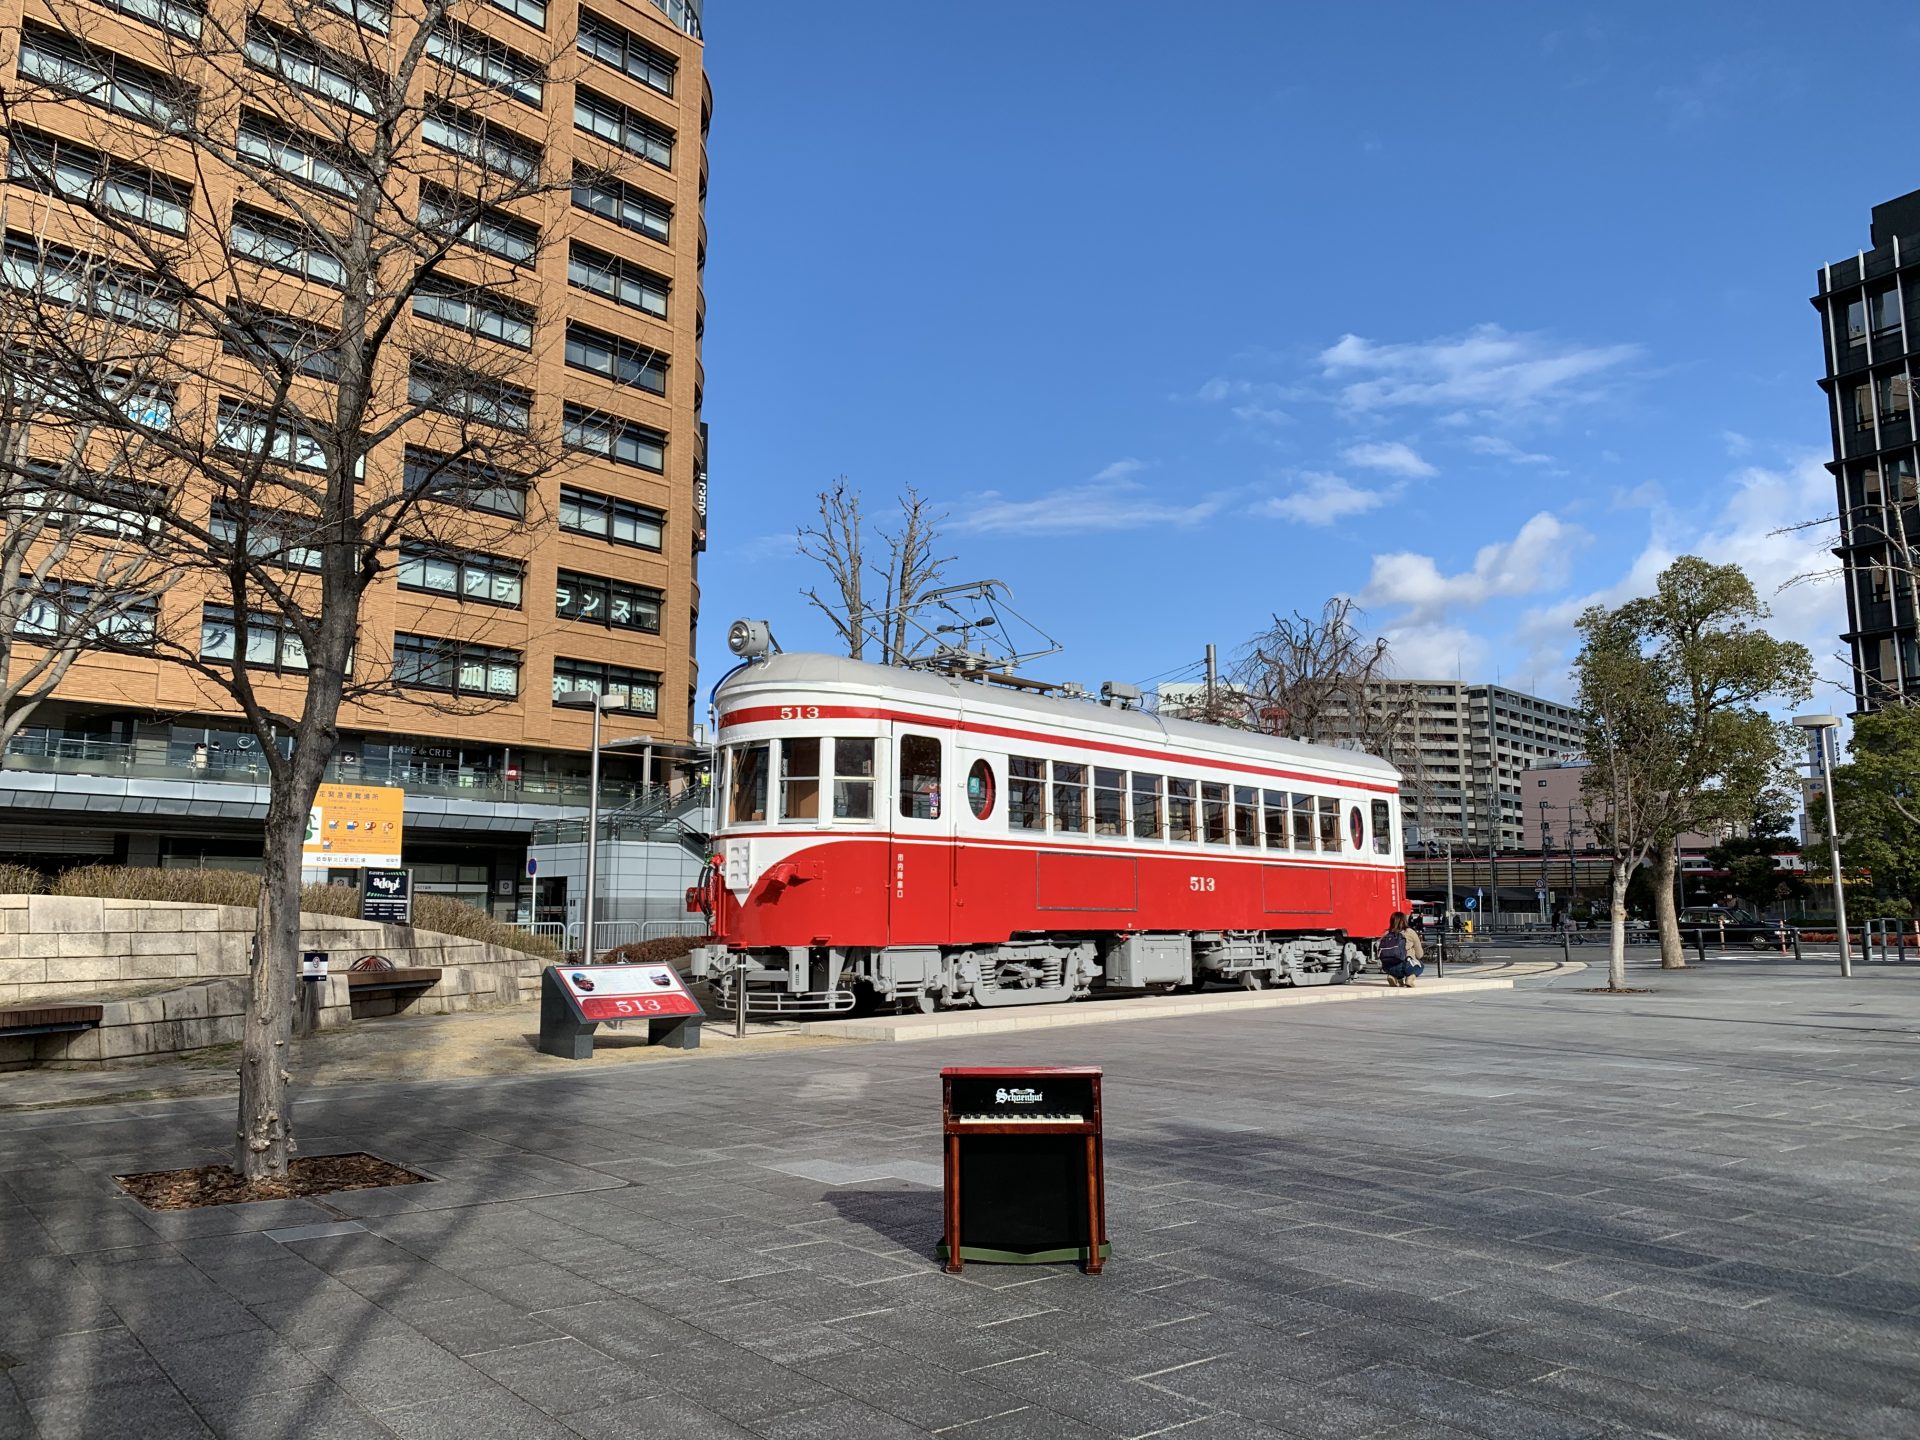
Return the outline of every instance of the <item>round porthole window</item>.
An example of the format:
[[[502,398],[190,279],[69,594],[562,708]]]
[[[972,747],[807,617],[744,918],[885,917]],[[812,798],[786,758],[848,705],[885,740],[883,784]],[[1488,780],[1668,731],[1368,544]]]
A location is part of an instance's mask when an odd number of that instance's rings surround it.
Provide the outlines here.
[[[1361,809],[1355,805],[1350,811],[1349,826],[1353,850],[1358,851],[1364,849],[1364,823]]]
[[[989,762],[983,758],[974,762],[968,773],[966,785],[968,802],[976,819],[985,820],[992,814],[995,802],[996,789],[993,771]]]

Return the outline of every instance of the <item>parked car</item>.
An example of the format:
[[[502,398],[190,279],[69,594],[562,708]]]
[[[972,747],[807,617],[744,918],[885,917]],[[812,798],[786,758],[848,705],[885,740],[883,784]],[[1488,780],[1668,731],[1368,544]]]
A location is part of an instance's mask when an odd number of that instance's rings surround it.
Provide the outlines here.
[[[1780,950],[1790,945],[1793,933],[1783,920],[1766,918],[1749,911],[1717,906],[1684,908],[1678,912],[1678,924],[1684,938],[1691,941],[1695,931],[1705,931],[1708,938],[1716,943],[1747,943],[1757,950]]]

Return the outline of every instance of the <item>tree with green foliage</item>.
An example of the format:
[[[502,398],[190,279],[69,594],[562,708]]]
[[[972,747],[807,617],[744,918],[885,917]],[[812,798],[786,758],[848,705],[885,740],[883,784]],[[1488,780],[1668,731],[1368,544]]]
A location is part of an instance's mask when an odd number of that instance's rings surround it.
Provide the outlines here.
[[[1654,910],[1664,969],[1685,967],[1685,950],[1678,928],[1675,895],[1679,838],[1683,833],[1724,831],[1751,817],[1763,795],[1780,784],[1791,748],[1781,723],[1760,707],[1768,699],[1793,705],[1812,693],[1812,660],[1804,645],[1775,638],[1764,626],[1770,612],[1741,568],[1682,555],[1657,578],[1654,595],[1628,602],[1618,612],[1637,635],[1671,706],[1671,720],[1679,726],[1659,829],[1652,836]]]
[[[1811,658],[1803,646],[1774,638],[1762,626],[1768,612],[1740,567],[1683,556],[1661,573],[1654,593],[1611,610],[1594,606],[1579,621],[1584,643],[1576,667],[1590,768],[1583,788],[1589,810],[1611,862],[1615,917],[1610,985],[1624,985],[1624,918],[1632,870],[1652,858],[1652,896],[1665,968],[1685,966],[1674,901],[1678,836],[1744,818],[1779,779],[1788,752],[1781,726],[1757,703],[1769,697],[1794,702],[1811,692]]]
[[[1908,900],[1920,896],[1920,708],[1889,706],[1856,717],[1847,762],[1833,771],[1836,818],[1843,840],[1846,866],[1870,870],[1876,890]],[[1849,896],[1848,910],[1856,904]]]

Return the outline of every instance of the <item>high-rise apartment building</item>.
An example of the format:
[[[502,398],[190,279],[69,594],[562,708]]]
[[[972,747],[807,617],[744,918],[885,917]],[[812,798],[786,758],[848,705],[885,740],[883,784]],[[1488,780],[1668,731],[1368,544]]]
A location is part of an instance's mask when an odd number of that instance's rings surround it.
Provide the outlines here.
[[[1828,398],[1840,531],[1836,553],[1842,564],[1848,612],[1847,644],[1853,667],[1857,711],[1867,711],[1888,700],[1920,693],[1920,634],[1916,587],[1920,582],[1920,494],[1917,490],[1913,384],[1916,356],[1920,356],[1920,190],[1872,208],[1869,249],[1821,268],[1813,303],[1820,313],[1826,353],[1822,387]]]
[[[525,845],[535,823],[577,815],[585,799],[591,716],[560,697],[591,689],[623,701],[604,717],[606,803],[613,808],[689,759],[697,701],[698,557],[706,547],[706,429],[702,422],[706,145],[711,109],[697,0],[463,0],[428,41],[423,71],[491,94],[488,113],[429,109],[420,142],[482,166],[540,165],[558,186],[480,217],[460,232],[467,246],[517,267],[510,287],[417,293],[409,322],[500,347],[514,384],[463,402],[493,418],[516,406],[565,440],[565,459],[525,488],[468,493],[476,543],[463,552],[403,545],[364,601],[358,643],[392,662],[392,693],[347,705],[330,778],[407,788],[407,855],[419,887],[524,910]],[[288,216],[229,174],[162,174],[167,96],[195,83],[215,94],[219,78],[180,74],[179,39],[224,26],[241,55],[320,99],[354,100],[320,44],[282,23],[276,8],[221,0],[53,0],[0,0],[0,77],[54,97],[9,120],[3,282],[17,286],[62,232],[63,185],[119,187],[162,230],[208,238],[209,285],[228,267],[272,267],[278,283],[327,287],[329,259]],[[83,656],[11,745],[0,773],[0,853],[49,862],[96,858],[148,864],[246,863],[257,856],[266,789],[257,745],[216,689],[160,658]],[[284,634],[235,634],[213,598],[168,592],[159,599],[201,625],[201,657],[258,666],[266,684],[300,685],[305,659]],[[242,111],[236,146],[323,190],[329,183],[324,150]],[[401,35],[409,17],[386,0],[324,0],[351,23]],[[411,473],[434,433],[424,418],[385,442]],[[126,128],[131,159],[115,153],[116,126]],[[450,714],[445,698],[483,702]],[[439,201],[423,183],[420,215]]]
[[[1531,766],[1578,753],[1583,739],[1578,712],[1564,705],[1498,685],[1419,679],[1376,680],[1366,687],[1366,721],[1360,724],[1342,697],[1316,708],[1314,739],[1320,744],[1370,745],[1402,770],[1403,820],[1426,840],[1451,840],[1457,848],[1474,851],[1527,849],[1535,843],[1537,822],[1528,820],[1525,773]],[[1204,686],[1182,684],[1159,687],[1161,708],[1196,719],[1206,709]],[[1217,688],[1214,705],[1249,706],[1242,692],[1224,686]]]

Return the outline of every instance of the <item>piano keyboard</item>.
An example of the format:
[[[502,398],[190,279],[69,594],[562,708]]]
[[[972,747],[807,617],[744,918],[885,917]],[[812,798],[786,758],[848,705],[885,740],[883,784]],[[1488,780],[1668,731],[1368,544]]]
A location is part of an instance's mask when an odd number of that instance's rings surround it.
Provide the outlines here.
[[[1087,1124],[1087,1117],[1077,1114],[1022,1112],[971,1114],[954,1116],[954,1124]]]

